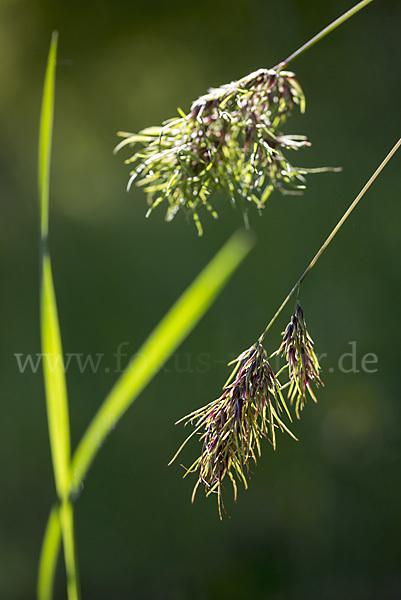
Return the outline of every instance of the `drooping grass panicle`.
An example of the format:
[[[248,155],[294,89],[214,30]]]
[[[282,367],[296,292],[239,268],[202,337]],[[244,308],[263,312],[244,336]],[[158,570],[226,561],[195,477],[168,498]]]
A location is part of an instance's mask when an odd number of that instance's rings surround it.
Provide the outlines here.
[[[362,0],[272,69],[261,69],[237,81],[212,89],[193,103],[188,115],[179,109],[180,118],[170,119],[161,126],[148,127],[137,134],[118,132],[124,139],[115,150],[140,143],[143,147],[125,162],[134,164],[128,187],[136,180],[137,185],[144,186],[149,206],[147,217],[163,200],[168,204],[166,220],[171,221],[180,209],[193,217],[200,236],[203,232],[197,209],[204,207],[216,218],[217,214],[210,201],[211,194],[218,189],[225,191],[233,204],[240,203],[247,225],[249,205],[255,203],[260,213],[272,191],[278,189],[284,193],[301,193],[305,186],[304,174],[338,169],[313,169],[293,168],[282,152],[310,145],[305,136],[283,136],[280,129],[296,104],[304,111],[305,99],[302,90],[293,73],[286,70],[289,63],[369,4],[373,0]]]
[[[300,419],[300,412],[304,407],[306,403],[307,390],[315,402],[317,401],[311,386],[312,383],[318,386],[323,384],[319,374],[320,368],[319,362],[313,348],[313,341],[308,332],[302,309],[298,302],[289,324],[283,333],[283,339],[279,351],[286,359],[288,366],[288,372],[290,383],[288,394],[291,404],[295,404],[295,410],[297,418]]]
[[[311,172],[331,169],[306,169],[292,166],[284,154],[289,150],[297,150],[311,145],[304,135],[283,135],[281,128],[297,105],[302,113],[305,109],[305,96],[293,72],[261,69],[237,81],[213,89],[193,102],[188,115],[180,111],[180,118],[168,120],[161,126],[147,128],[136,134],[119,132],[124,139],[116,148],[116,152],[126,146],[135,147],[135,152],[125,163],[133,165],[128,187],[135,181],[147,193],[149,208],[147,216],[162,202],[168,204],[166,220],[171,221],[179,210],[185,210],[194,220],[200,236],[202,232],[198,209],[204,206],[216,219],[217,213],[211,202],[211,194],[217,190],[223,190],[234,205],[239,203],[247,223],[247,212],[251,204],[255,204],[260,213],[272,191],[277,189],[283,193],[301,193],[305,186],[305,175]]]
[[[217,493],[220,518],[224,507],[222,499],[223,481],[227,474],[233,486],[235,500],[237,496],[237,481],[242,481],[246,489],[250,470],[250,461],[257,462],[257,457],[261,455],[261,438],[268,438],[275,450],[276,446],[276,428],[286,432],[295,437],[281,419],[284,412],[290,419],[290,414],[281,390],[281,386],[267,359],[266,351],[261,344],[256,344],[236,358],[233,376],[218,399],[181,420],[195,425],[195,429],[189,437],[200,431],[200,440],[202,444],[201,454],[187,470],[184,476],[198,471],[198,478],[193,491],[192,502],[199,484],[204,484],[207,497],[213,493]]]
[[[298,418],[306,400],[306,388],[315,400],[310,384],[323,385],[319,375],[320,367],[313,349],[313,342],[308,332],[302,309],[298,301],[291,320],[284,333],[281,345],[270,357],[284,352],[288,363],[277,373],[273,372],[262,344],[269,330],[292,296],[311,271],[323,253],[371,185],[401,145],[401,139],[399,139],[341,218],[278,309],[255,344],[243,352],[232,363],[234,368],[224,387],[222,397],[193,412],[177,422],[196,423],[196,428],[182,445],[170,463],[174,461],[188,440],[199,431],[203,444],[202,453],[185,474],[200,471],[194,490],[193,498],[200,483],[204,483],[207,495],[217,491],[220,516],[222,507],[222,482],[226,474],[231,480],[236,498],[237,489],[235,476],[247,486],[246,476],[249,472],[249,458],[256,460],[255,448],[260,453],[260,439],[267,436],[276,447],[275,433],[278,426],[292,435],[280,417],[280,413],[289,411],[282,393],[285,388],[290,387],[290,399],[295,399],[295,410]],[[278,378],[283,371],[289,375],[289,381],[281,385]]]

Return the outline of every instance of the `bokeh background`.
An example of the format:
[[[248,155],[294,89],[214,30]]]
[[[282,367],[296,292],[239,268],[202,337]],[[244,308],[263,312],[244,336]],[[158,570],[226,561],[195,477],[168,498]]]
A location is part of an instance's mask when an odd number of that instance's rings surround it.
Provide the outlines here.
[[[199,489],[195,505],[189,504],[194,479],[183,479],[179,462],[168,469],[166,465],[187,432],[174,421],[216,397],[228,374],[225,362],[252,344],[344,210],[400,135],[401,80],[399,75],[401,6],[398,0],[378,0],[291,65],[307,95],[307,115],[294,115],[286,125],[286,133],[305,133],[314,145],[290,158],[305,166],[342,165],[342,174],[310,175],[304,197],[272,196],[263,216],[250,215],[259,242],[204,319],[139,398],[101,449],[76,502],[77,541],[84,599],[221,600],[250,598],[276,600],[397,599],[401,597],[401,459],[399,371],[399,296],[401,276],[400,154],[389,164],[303,285],[302,304],[318,353],[328,354],[322,361],[324,385],[317,405],[309,403],[301,420],[292,426],[299,443],[282,434],[275,454],[267,442],[247,490],[240,489],[237,505],[226,490],[227,517],[220,523],[214,498],[205,499]],[[38,556],[48,512],[55,495],[49,449],[42,374],[19,370],[15,354],[39,354],[38,283],[37,139],[42,83],[52,29],[60,31],[51,191],[51,250],[65,354],[103,355],[98,372],[81,372],[73,360],[67,375],[74,447],[117,376],[117,346],[131,356],[168,308],[234,230],[241,226],[241,215],[217,197],[220,220],[203,215],[204,237],[181,215],[166,225],[162,207],[145,221],[146,202],[141,190],[125,191],[128,174],[122,155],[112,156],[118,130],[136,131],[175,115],[177,105],[185,109],[205,90],[280,61],[353,4],[348,0],[303,0],[105,1],[0,0],[0,266],[1,272],[0,599],[26,600],[34,597]],[[267,341],[275,349],[292,307],[279,318]],[[65,599],[64,567],[60,559],[55,598]],[[188,466],[200,450],[195,440],[180,457]],[[377,355],[376,373],[361,369],[364,355]],[[355,362],[343,355],[355,348]]]

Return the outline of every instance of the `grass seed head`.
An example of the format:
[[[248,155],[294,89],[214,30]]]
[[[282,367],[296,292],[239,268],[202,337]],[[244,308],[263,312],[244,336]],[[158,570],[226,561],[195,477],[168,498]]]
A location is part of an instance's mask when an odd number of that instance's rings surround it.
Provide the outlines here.
[[[282,135],[281,128],[297,105],[303,113],[305,109],[305,98],[300,86],[292,72],[261,69],[237,81],[213,89],[193,102],[188,115],[179,110],[180,118],[170,119],[160,126],[146,128],[137,134],[119,132],[124,139],[117,147],[116,151],[125,146],[135,147],[135,153],[125,162],[133,165],[128,187],[135,181],[147,193],[149,209],[147,216],[161,203],[167,205],[166,221],[171,221],[180,209],[192,217],[201,236],[202,228],[198,213],[199,208],[204,207],[216,218],[217,213],[211,202],[211,195],[217,190],[223,190],[234,205],[239,204],[247,221],[248,206],[255,204],[260,213],[270,195],[276,188],[283,193],[301,193],[305,186],[305,174],[314,170],[293,167],[284,155],[287,150],[295,150],[311,145],[303,135]]]
[[[298,302],[290,322],[283,333],[283,339],[279,350],[283,356],[285,356],[287,362],[290,381],[288,396],[291,400],[291,404],[295,404],[295,410],[297,418],[300,418],[300,412],[304,407],[306,403],[306,392],[308,391],[313,400],[316,402],[316,398],[310,384],[314,383],[318,386],[323,384],[319,374],[320,368],[319,362],[313,348],[313,341],[308,332],[302,309]]]
[[[193,499],[199,485],[204,483],[206,495],[217,493],[220,518],[224,509],[222,498],[223,481],[227,475],[232,484],[235,500],[237,495],[237,481],[242,481],[246,489],[250,468],[250,461],[256,462],[261,453],[261,438],[268,438],[275,449],[276,445],[276,429],[286,431],[292,435],[281,419],[283,412],[289,413],[280,389],[280,385],[267,359],[266,352],[261,344],[257,343],[245,351],[234,361],[235,367],[229,381],[226,385],[222,395],[211,403],[182,419],[186,423],[194,423],[196,427],[195,431],[200,431],[200,439],[202,446],[201,456],[186,470],[186,474],[197,472],[199,476],[194,488]]]

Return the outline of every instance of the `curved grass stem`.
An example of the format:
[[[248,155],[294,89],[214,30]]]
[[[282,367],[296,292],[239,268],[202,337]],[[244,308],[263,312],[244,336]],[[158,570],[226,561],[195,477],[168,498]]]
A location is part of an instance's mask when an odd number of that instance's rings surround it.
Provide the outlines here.
[[[326,36],[339,26],[346,22],[351,17],[374,0],[363,0],[334,21],[297,50],[286,59],[274,67],[274,70],[279,71],[286,68],[288,64]]]
[[[356,197],[327,238],[302,275],[297,281],[289,293],[280,306],[260,337],[259,342],[261,343],[264,339],[267,333],[283,309],[294,293],[315,265],[321,256],[340,229],[372,184],[401,145],[401,137],[387,155]]]

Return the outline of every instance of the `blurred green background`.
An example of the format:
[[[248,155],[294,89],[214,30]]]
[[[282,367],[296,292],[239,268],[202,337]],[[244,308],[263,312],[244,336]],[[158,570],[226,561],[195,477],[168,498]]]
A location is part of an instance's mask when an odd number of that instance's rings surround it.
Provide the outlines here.
[[[259,242],[203,321],[136,402],[102,448],[75,505],[83,599],[221,600],[250,598],[276,600],[397,599],[401,597],[401,525],[399,363],[400,220],[400,154],[393,159],[304,284],[301,298],[308,325],[322,359],[324,387],[293,428],[299,443],[280,435],[276,454],[267,443],[246,491],[241,488],[235,505],[227,484],[226,506],[229,517],[219,522],[214,498],[205,499],[199,489],[195,505],[189,504],[194,479],[183,479],[179,462],[168,469],[166,465],[188,431],[173,422],[216,397],[229,372],[224,364],[254,341],[339,217],[399,136],[401,84],[399,75],[401,6],[398,0],[374,2],[292,65],[307,96],[307,114],[294,116],[286,125],[286,133],[305,133],[314,145],[289,159],[305,166],[342,165],[342,174],[310,175],[304,197],[272,196],[262,218],[254,212],[250,220]],[[218,0],[161,2],[0,0],[0,141],[1,397],[0,442],[0,599],[33,599],[40,546],[48,512],[55,495],[49,449],[42,374],[19,370],[15,354],[39,354],[38,278],[37,134],[44,69],[52,30],[60,31],[51,191],[51,251],[65,353],[103,354],[98,372],[81,371],[72,359],[68,374],[73,446],[117,377],[116,348],[131,356],[167,309],[233,231],[242,225],[241,216],[218,197],[219,221],[202,214],[205,236],[198,239],[194,225],[180,216],[166,225],[162,207],[145,221],[146,201],[141,190],[125,191],[128,173],[123,154],[113,157],[117,130],[135,131],[174,116],[177,105],[184,109],[208,89],[280,61],[352,5],[349,0],[318,2],[311,0]],[[267,343],[275,350],[292,307],[274,325]],[[367,353],[378,355],[377,371],[369,374],[360,367]],[[57,571],[57,599],[66,598],[62,560]],[[180,458],[188,466],[200,450],[194,440]],[[356,365],[349,357],[340,358],[355,347]]]

